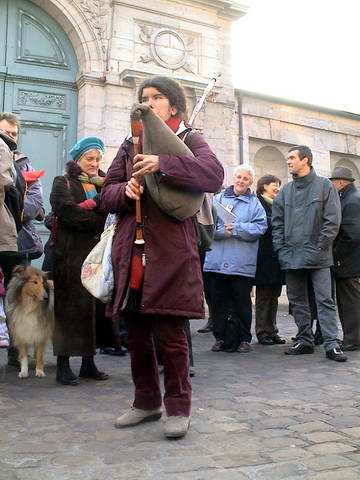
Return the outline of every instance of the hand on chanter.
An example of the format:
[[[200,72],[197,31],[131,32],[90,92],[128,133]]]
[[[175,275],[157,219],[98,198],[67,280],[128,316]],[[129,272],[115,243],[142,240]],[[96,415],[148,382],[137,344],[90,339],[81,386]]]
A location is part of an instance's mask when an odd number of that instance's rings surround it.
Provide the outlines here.
[[[140,197],[143,192],[144,188],[140,185],[139,181],[135,178],[132,177],[127,183],[125,190],[125,195],[129,198],[135,200],[140,200]]]
[[[155,155],[151,155],[137,154],[134,158],[134,165],[133,170],[134,168],[133,176],[137,178],[141,176],[150,173],[154,173],[160,170],[159,160],[159,156]]]

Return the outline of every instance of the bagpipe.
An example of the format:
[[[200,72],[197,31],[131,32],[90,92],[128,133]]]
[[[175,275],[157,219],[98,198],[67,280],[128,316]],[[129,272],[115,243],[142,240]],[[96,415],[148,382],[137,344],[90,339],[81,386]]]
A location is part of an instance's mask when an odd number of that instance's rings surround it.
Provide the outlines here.
[[[156,155],[165,154],[179,156],[187,156],[194,157],[193,153],[183,141],[164,123],[162,119],[155,114],[149,106],[142,104],[137,104],[133,106],[130,117],[132,134],[134,146],[134,154],[140,153],[140,135],[142,135],[142,153],[146,155]],[[198,213],[205,201],[205,194],[182,189],[169,185],[162,181],[161,173],[157,172],[144,175],[144,180],[148,191],[152,199],[160,209],[170,216],[182,222]],[[206,88],[201,98],[195,107],[189,121],[190,126],[201,109],[208,95],[214,86],[218,77],[212,79]],[[141,208],[140,199],[136,203],[136,238],[135,243],[139,244],[144,243],[142,231]]]

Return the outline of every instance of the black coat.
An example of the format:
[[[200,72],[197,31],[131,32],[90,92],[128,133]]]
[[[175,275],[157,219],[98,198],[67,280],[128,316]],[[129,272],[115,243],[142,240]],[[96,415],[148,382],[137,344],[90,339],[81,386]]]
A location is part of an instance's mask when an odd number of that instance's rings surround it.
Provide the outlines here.
[[[360,193],[353,183],[345,187],[339,192],[342,214],[342,218],[339,233],[335,240],[333,249],[334,259],[334,264],[333,271],[336,278],[351,278],[360,277]]]
[[[285,284],[285,277],[284,272],[281,271],[277,255],[273,250],[272,239],[272,227],[271,223],[272,209],[272,205],[265,201],[261,195],[258,195],[259,200],[265,210],[268,224],[268,228],[263,236],[260,236],[257,260],[257,267],[254,285],[259,286],[276,286]]]
[[[54,355],[79,356],[89,356],[95,354],[95,298],[90,295],[81,284],[80,275],[82,264],[88,254],[98,241],[103,230],[106,216],[105,212],[98,209],[88,211],[76,205],[86,199],[86,195],[82,185],[78,178],[80,171],[78,166],[73,162],[69,162],[67,175],[55,177],[50,197],[50,201],[54,212],[58,218],[55,246],[54,282],[55,290],[55,316]]]

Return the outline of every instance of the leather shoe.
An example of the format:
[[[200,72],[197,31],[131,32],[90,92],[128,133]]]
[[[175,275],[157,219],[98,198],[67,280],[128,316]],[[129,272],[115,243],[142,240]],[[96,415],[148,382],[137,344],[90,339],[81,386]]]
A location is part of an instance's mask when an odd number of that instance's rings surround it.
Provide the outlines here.
[[[121,347],[111,348],[113,347],[102,347],[104,348],[100,348],[99,352],[102,354],[110,355],[115,356],[126,356],[127,352],[127,350]]]
[[[272,338],[268,336],[265,336],[258,339],[258,343],[262,345],[274,345],[275,342],[274,342],[273,338]]]
[[[286,344],[286,339],[281,337],[277,334],[273,336],[272,339],[275,345],[276,344]]]
[[[251,349],[250,343],[246,341],[241,341],[239,346],[237,350],[240,353],[249,353]]]
[[[309,345],[305,345],[300,343],[295,343],[293,346],[288,349],[285,353],[285,355],[296,355],[309,354],[313,354],[314,352],[314,347]]]
[[[166,438],[181,438],[186,435],[190,425],[190,417],[182,416],[168,416],[166,420],[164,432]]]
[[[333,360],[339,362],[345,362],[347,361],[347,357],[344,354],[340,347],[337,347],[330,350],[326,351],[326,357],[331,360]]]
[[[84,378],[90,379],[98,381],[103,381],[108,379],[109,375],[103,372],[96,369],[97,370],[92,370],[80,369],[79,377]]]
[[[224,341],[222,340],[217,340],[214,344],[211,349],[213,352],[217,352],[224,351]]]
[[[198,333],[209,333],[213,331],[213,323],[208,321],[204,326],[197,330]]]
[[[128,411],[116,419],[115,424],[115,428],[124,428],[134,426],[144,422],[159,420],[162,414],[160,407],[152,410],[148,410],[138,409],[132,406]]]

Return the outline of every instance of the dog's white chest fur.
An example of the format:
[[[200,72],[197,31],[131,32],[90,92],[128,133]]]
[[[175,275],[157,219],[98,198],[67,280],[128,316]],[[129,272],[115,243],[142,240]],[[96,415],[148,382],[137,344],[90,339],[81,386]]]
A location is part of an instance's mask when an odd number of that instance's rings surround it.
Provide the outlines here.
[[[48,330],[44,331],[44,326],[40,326],[40,324],[37,311],[29,312],[18,309],[21,311],[15,311],[13,317],[14,323],[16,324],[14,330],[15,342],[19,341],[28,345],[31,345],[43,341],[47,336]]]

